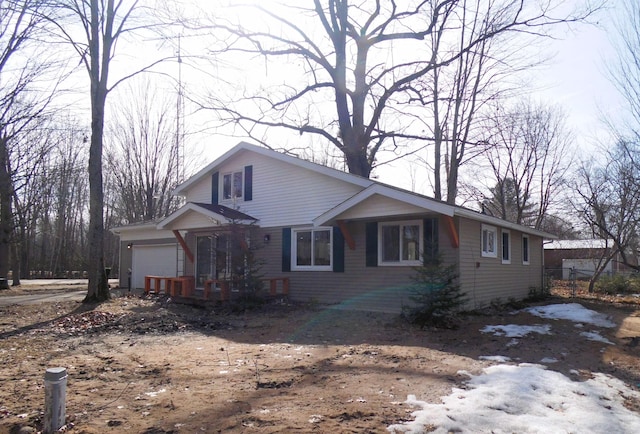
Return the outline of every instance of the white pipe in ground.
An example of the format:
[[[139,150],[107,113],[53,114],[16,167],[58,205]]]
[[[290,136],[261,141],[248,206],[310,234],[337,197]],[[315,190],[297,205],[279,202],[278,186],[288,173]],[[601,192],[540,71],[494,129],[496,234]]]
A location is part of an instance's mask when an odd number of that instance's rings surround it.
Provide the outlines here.
[[[45,375],[45,413],[43,431],[44,434],[50,434],[55,432],[65,424],[66,402],[66,393],[67,373],[66,368],[61,367],[47,368]]]

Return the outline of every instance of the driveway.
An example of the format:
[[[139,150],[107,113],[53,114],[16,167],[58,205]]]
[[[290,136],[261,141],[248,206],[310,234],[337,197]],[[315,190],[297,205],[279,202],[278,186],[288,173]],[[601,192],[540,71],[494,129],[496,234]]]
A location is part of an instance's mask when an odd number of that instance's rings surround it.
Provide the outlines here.
[[[4,291],[0,291],[0,307],[12,305],[29,305],[47,302],[82,301],[87,293],[87,279],[39,279],[25,280],[23,279],[20,286]],[[117,279],[110,279],[109,283],[112,289],[111,291],[112,297],[120,296],[122,291],[116,288],[118,281]]]
[[[26,295],[20,295],[0,297],[0,307],[12,305],[27,305],[45,302],[77,301],[81,301],[86,296],[87,290],[83,289],[84,290],[72,291],[60,291],[45,293],[37,293]]]

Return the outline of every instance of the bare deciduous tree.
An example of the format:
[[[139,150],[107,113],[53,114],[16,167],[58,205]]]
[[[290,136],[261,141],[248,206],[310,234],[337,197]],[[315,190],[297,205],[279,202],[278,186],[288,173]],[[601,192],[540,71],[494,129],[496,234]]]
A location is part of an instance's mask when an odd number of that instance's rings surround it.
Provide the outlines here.
[[[621,11],[615,24],[615,28],[618,33],[615,54],[617,58],[615,62],[606,61],[610,78],[625,101],[629,116],[618,119],[618,123],[612,126],[617,136],[622,137],[632,134],[636,140],[640,138],[640,3],[633,0],[621,1]]]
[[[526,101],[509,109],[499,106],[489,120],[483,141],[490,145],[484,155],[476,161],[486,161],[493,176],[492,197],[482,200],[486,210],[494,215],[516,223],[528,225],[539,229],[543,226],[545,217],[553,206],[562,200],[560,193],[566,179],[566,174],[571,160],[572,144],[570,136],[565,126],[565,117],[559,109]]]
[[[91,132],[89,152],[89,239],[88,290],[85,302],[103,301],[109,298],[109,288],[105,271],[104,250],[104,200],[103,177],[103,144],[106,100],[109,93],[115,86],[129,78],[151,68],[165,59],[157,59],[143,67],[127,73],[114,80],[110,80],[111,63],[115,55],[116,42],[124,40],[128,35],[136,35],[151,27],[149,23],[138,20],[137,13],[143,10],[139,0],[130,1],[118,0],[67,0],[57,2],[57,6],[64,16],[54,20],[65,42],[69,42],[79,57],[89,76],[91,108]],[[79,38],[70,30],[79,25],[83,32],[83,37]]]
[[[449,27],[431,35],[432,56],[434,64],[454,51],[461,54],[453,60],[434,69],[419,80],[421,88],[417,93],[425,110],[417,112],[418,119],[422,120],[433,138],[433,149],[427,148],[432,159],[427,158],[423,161],[433,174],[434,197],[440,200],[444,198],[448,203],[455,204],[458,196],[458,180],[461,166],[485,151],[485,142],[479,139],[482,129],[481,124],[483,112],[500,99],[510,96],[516,88],[522,94],[523,86],[517,79],[518,73],[546,61],[545,55],[527,55],[527,49],[540,39],[539,35],[504,33],[485,39],[481,36],[490,33],[492,28],[499,26],[502,15],[497,3],[480,0],[461,0],[460,5],[461,13],[457,18],[459,25]],[[465,49],[474,41],[479,41],[472,49]]]
[[[0,77],[2,81],[0,92],[0,289],[8,287],[7,277],[9,269],[10,245],[14,240],[15,222],[13,208],[16,191],[16,165],[24,163],[24,159],[17,155],[21,149],[20,136],[43,113],[52,95],[47,92],[37,93],[38,83],[52,64],[44,51],[38,46],[36,38],[44,30],[43,21],[40,14],[41,1],[28,1],[7,2],[0,5]],[[15,268],[20,262],[15,248],[11,258],[14,263],[14,278],[19,284],[20,270]]]
[[[390,151],[400,155],[406,152],[406,144],[414,141],[433,140],[413,118],[404,116],[412,100],[425,96],[416,94],[415,83],[441,67],[456,61],[500,35],[521,32],[538,33],[555,24],[580,20],[594,10],[554,17],[556,2],[505,1],[487,2],[486,20],[491,23],[466,39],[454,50],[446,51],[437,46],[430,46],[432,36],[443,34],[450,28],[461,25],[461,17],[471,6],[460,0],[428,0],[404,3],[385,1],[352,3],[347,0],[313,0],[313,7],[296,5],[282,10],[255,5],[253,12],[262,18],[261,22],[253,21],[250,28],[239,22],[217,22],[211,28],[220,34],[220,47],[212,50],[218,63],[228,54],[240,54],[245,68],[249,59],[268,62],[274,58],[286,66],[287,77],[272,87],[258,86],[253,90],[225,97],[219,89],[202,106],[217,112],[223,124],[232,125],[266,146],[265,129],[279,128],[301,134],[317,135],[337,148],[344,157],[349,172],[368,177],[376,166],[384,163],[377,160],[382,151]],[[256,65],[250,69],[259,74],[265,67]]]
[[[180,169],[181,165],[175,126],[176,124],[175,102],[160,94],[158,89],[152,87],[149,82],[133,84],[127,88],[127,95],[131,96],[128,102],[122,102],[110,125],[111,139],[106,163],[112,189],[114,211],[121,224],[149,221],[166,216],[175,211],[179,205],[178,199],[170,193],[183,180]]]
[[[601,264],[590,283],[590,290],[593,290],[593,285],[610,260],[619,253],[624,264],[639,271],[640,267],[630,255],[638,251],[638,236],[640,225],[640,148],[637,143],[620,141],[614,147],[603,152],[602,165],[585,164],[580,168],[574,190],[576,194],[573,204],[582,219],[592,230],[595,237],[613,241],[609,255]]]

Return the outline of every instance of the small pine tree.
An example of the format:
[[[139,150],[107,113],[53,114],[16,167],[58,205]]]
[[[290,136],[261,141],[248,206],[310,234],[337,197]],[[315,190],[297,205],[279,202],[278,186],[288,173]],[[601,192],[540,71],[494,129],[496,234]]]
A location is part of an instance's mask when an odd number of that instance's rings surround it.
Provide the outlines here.
[[[455,316],[466,302],[465,296],[461,291],[458,282],[457,264],[445,265],[439,255],[433,258],[426,258],[421,266],[415,268],[416,273],[412,278],[414,282],[409,298],[414,304],[403,307],[403,315],[410,322],[423,328],[428,325],[439,327],[455,327]]]
[[[256,237],[257,233],[257,229],[253,224],[245,225],[233,221],[230,225],[229,235],[231,240],[231,253],[230,262],[231,274],[230,278],[232,282],[233,288],[239,290],[240,294],[234,302],[233,310],[243,311],[264,304],[265,300],[261,294],[264,286],[263,276],[261,270],[263,262],[256,257],[256,252],[261,246]]]

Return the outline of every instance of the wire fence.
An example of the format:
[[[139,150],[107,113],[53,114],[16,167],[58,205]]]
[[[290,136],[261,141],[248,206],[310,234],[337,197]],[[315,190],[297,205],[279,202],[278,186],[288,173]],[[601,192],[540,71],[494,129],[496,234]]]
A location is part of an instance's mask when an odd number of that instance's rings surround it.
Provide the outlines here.
[[[567,282],[573,296],[575,296],[578,285],[577,281],[589,281],[594,275],[595,271],[592,269],[581,269],[574,267],[563,267],[561,268],[545,268],[545,274],[547,279],[554,280],[562,280]],[[598,281],[602,278],[608,278],[614,276],[638,276],[637,272],[633,270],[616,271],[608,270],[604,270],[598,277]]]

